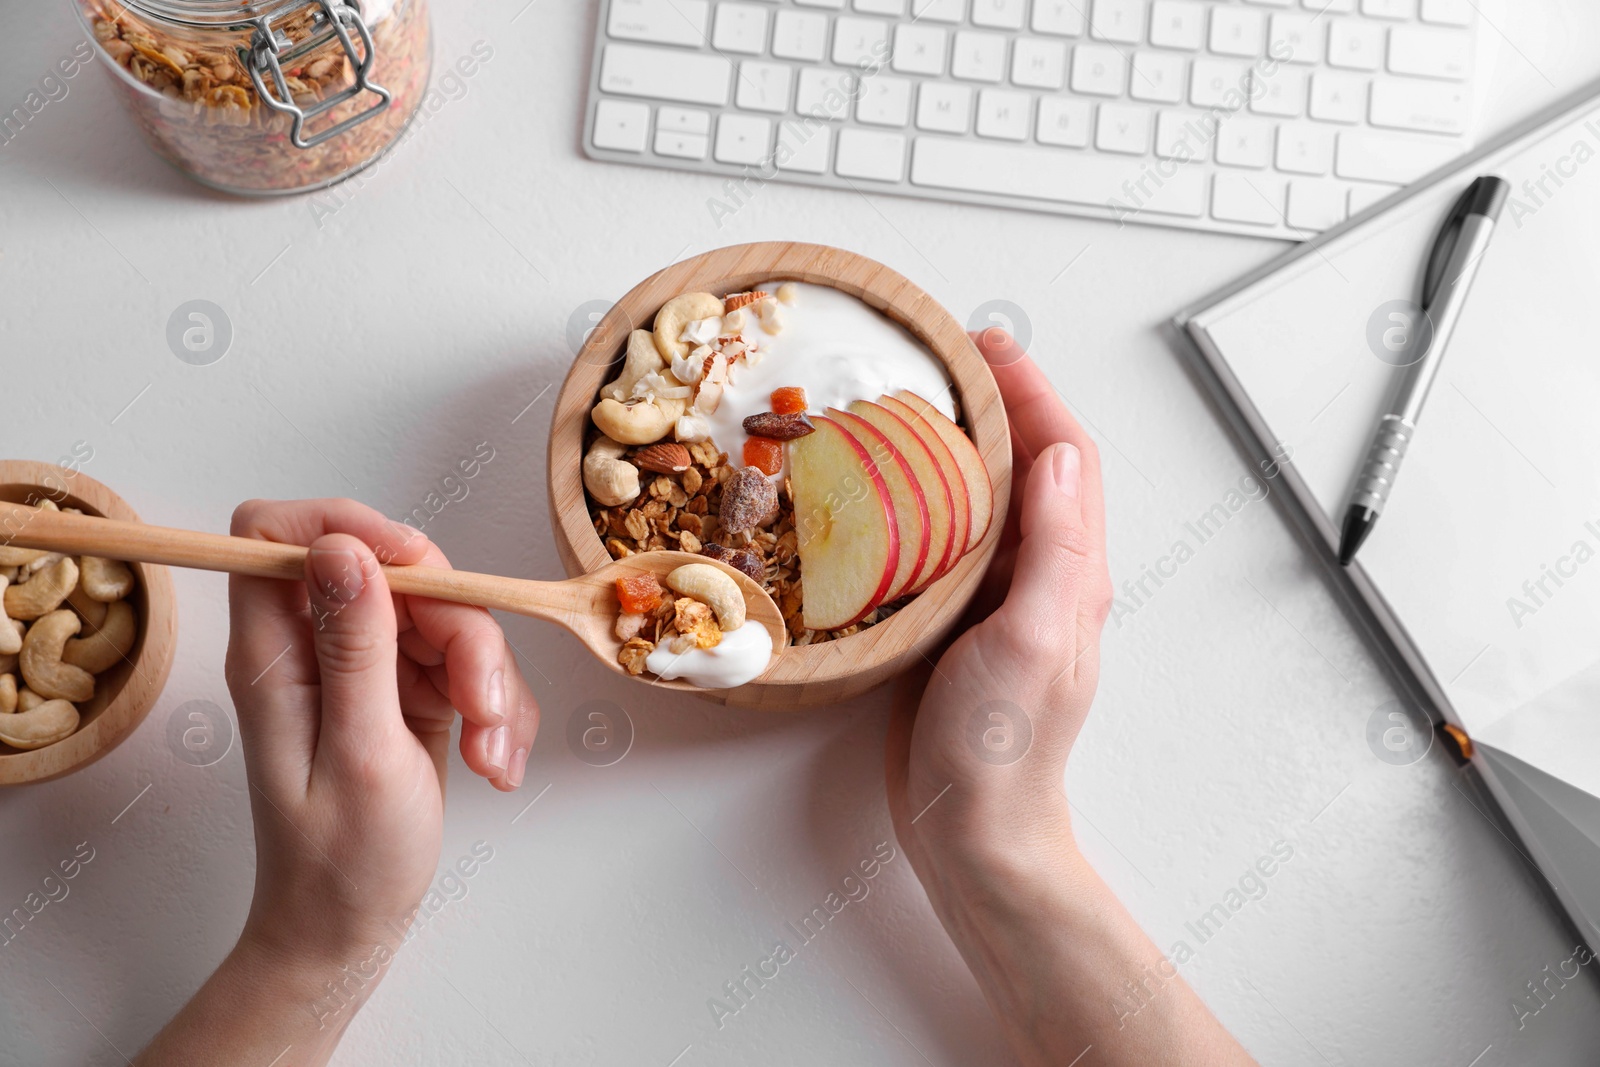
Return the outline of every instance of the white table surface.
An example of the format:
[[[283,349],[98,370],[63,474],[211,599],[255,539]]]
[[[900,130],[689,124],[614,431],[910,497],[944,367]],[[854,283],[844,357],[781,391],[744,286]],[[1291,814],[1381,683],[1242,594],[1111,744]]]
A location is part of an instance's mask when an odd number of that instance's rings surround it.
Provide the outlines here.
[[[433,18],[440,65],[487,41],[494,56],[401,152],[364,182],[316,199],[235,202],[203,193],[149,154],[96,71],[83,72],[0,153],[0,355],[9,387],[1,453],[51,461],[88,441],[88,473],[117,489],[151,521],[218,530],[243,498],[351,495],[400,517],[484,440],[495,459],[428,528],[461,567],[557,578],[543,487],[544,441],[571,313],[685,254],[747,239],[794,238],[852,247],[902,270],[961,316],[998,297],[1027,309],[1037,358],[1105,445],[1113,576],[1131,580],[1247,473],[1239,454],[1159,328],[1173,312],[1282,250],[1268,242],[770,185],[719,228],[705,206],[718,181],[585,161],[577,144],[596,4],[571,0],[440,5]],[[721,1029],[706,1005],[882,841],[893,841],[882,788],[883,692],[825,712],[758,716],[650,692],[607,673],[552,628],[513,619],[508,627],[545,710],[523,793],[499,795],[456,769],[442,864],[487,841],[494,857],[409,943],[347,1036],[336,1063],[977,1065],[1013,1062],[902,856]],[[1464,796],[1442,752],[1403,768],[1376,760],[1363,734],[1392,687],[1272,503],[1241,510],[1147,605],[1106,632],[1102,690],[1069,774],[1082,845],[1160,946],[1189,942],[1185,977],[1264,1064],[1518,1065],[1591,1063],[1600,1028],[1594,982],[1572,981],[1519,1030],[1511,999],[1572,946],[1522,858]],[[250,899],[253,859],[246,781],[237,749],[205,768],[180,762],[165,737],[174,708],[197,699],[231,709],[221,670],[227,627],[222,579],[179,571],[180,636],[173,676],[149,720],[111,756],[64,781],[0,793],[0,911],[19,906],[52,866],[88,841],[96,858],[0,954],[0,1064],[116,1064],[142,1046],[230,947]],[[1488,126],[1506,125],[1594,75],[1600,8],[1547,1],[1513,5]],[[81,34],[64,1],[0,10],[0,108],[11,109]],[[575,707],[596,697],[630,709],[638,737],[623,761],[598,769],[573,757],[564,730]],[[207,368],[183,364],[167,349],[166,321],[177,305],[198,297],[221,305],[235,329],[227,357]],[[1294,856],[1204,945],[1186,930],[1281,840]]]

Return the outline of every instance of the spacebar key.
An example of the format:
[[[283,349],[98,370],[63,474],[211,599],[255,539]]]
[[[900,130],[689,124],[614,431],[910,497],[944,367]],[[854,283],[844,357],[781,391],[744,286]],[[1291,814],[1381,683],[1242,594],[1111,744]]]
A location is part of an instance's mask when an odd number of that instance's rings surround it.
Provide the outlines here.
[[[1128,215],[1143,211],[1190,217],[1202,216],[1206,201],[1206,172],[1196,167],[1142,160],[1115,160],[1061,150],[992,144],[933,137],[919,137],[915,143],[910,180],[914,185],[1102,207]],[[1176,171],[1168,176],[1162,169]]]
[[[721,56],[689,53],[679,50],[607,43],[602,60],[600,87],[604,92],[712,106],[724,105],[728,101],[732,70],[731,62]]]

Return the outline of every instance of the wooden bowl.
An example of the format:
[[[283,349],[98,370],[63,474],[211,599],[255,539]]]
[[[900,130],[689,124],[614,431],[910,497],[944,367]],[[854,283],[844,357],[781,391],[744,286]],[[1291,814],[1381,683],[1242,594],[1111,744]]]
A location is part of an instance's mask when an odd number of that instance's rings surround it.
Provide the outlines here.
[[[611,560],[591,521],[581,475],[584,440],[599,389],[615,376],[631,329],[648,329],[661,305],[682,292],[707,291],[722,295],[775,279],[824,284],[857,297],[909,330],[943,362],[955,386],[962,417],[989,469],[995,517],[981,542],[953,570],[887,620],[840,640],[786,649],[760,679],[731,690],[699,690],[701,696],[726,704],[777,709],[826,704],[864,693],[933,652],[964,613],[994,555],[1007,511],[1011,478],[1010,437],[1005,413],[993,376],[960,323],[925,292],[894,271],[868,258],[833,247],[785,242],[762,242],[715,250],[672,265],[641,282],[607,313],[581,348],[557,399],[548,451],[548,484],[554,539],[569,576],[603,566]]]
[[[77,731],[60,742],[35,750],[20,751],[0,742],[0,786],[49,780],[75,771],[97,760],[119,745],[146,717],[163,688],[171,668],[175,647],[176,612],[174,590],[167,567],[145,564],[131,564],[138,582],[130,600],[134,606],[140,632],[127,660],[96,676],[96,692],[90,701],[80,706],[81,722]],[[46,496],[61,507],[76,507],[89,514],[131,521],[140,521],[133,509],[106,486],[81,472],[50,464],[23,460],[0,460],[0,500],[29,503]]]

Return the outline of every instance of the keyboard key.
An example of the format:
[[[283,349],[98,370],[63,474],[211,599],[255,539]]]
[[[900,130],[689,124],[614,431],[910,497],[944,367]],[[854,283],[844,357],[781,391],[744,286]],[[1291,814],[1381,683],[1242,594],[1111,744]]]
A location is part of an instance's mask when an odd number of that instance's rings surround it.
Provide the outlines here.
[[[1370,206],[1386,198],[1400,186],[1388,185],[1363,185],[1351,187],[1348,194],[1348,214],[1353,217]]]
[[[1149,148],[1154,115],[1150,110],[1140,107],[1107,103],[1100,107],[1095,144],[1100,151],[1140,155],[1145,154]]]
[[[1034,0],[1031,27],[1034,33],[1071,37],[1081,36],[1085,32],[1086,22],[1080,0]]]
[[[979,136],[997,139],[1023,141],[1028,138],[1031,115],[1031,98],[1028,94],[1003,90],[985,89],[980,92],[977,111],[976,131]]]
[[[961,31],[956,34],[952,64],[952,72],[955,77],[967,80],[999,83],[1005,76],[1007,38],[999,34],[968,31]]]
[[[745,60],[740,65],[736,86],[736,103],[740,109],[777,113],[788,111],[792,80],[793,68],[787,65]]]
[[[1441,140],[1357,131],[1346,131],[1339,134],[1334,172],[1341,178],[1401,184],[1409,183],[1457,156],[1462,149],[1459,145]]]
[[[902,16],[905,12],[905,0],[854,0],[854,10],[862,13],[895,16]]]
[[[598,102],[591,141],[597,148],[631,152],[643,152],[647,143],[651,108],[645,104],[606,99]]]
[[[607,43],[602,56],[600,87],[605,92],[718,107],[728,102],[732,63],[719,55],[686,53],[677,50]]]
[[[768,10],[758,4],[729,2],[725,0],[717,6],[712,46],[721,51],[758,55],[765,51],[768,20]]]
[[[830,169],[832,132],[830,128],[813,124],[809,125],[799,119],[783,122],[778,134],[778,147],[774,152],[774,161],[779,169],[815,175],[825,174]]]
[[[1269,75],[1258,69],[1251,69],[1252,95],[1251,110],[1256,113],[1286,117],[1298,117],[1305,112],[1307,93],[1307,76],[1304,71],[1281,65]]]
[[[1367,80],[1357,76],[1322,71],[1312,75],[1309,111],[1311,118],[1321,121],[1354,124],[1360,122],[1365,115],[1367,98]]]
[[[855,98],[859,78],[854,73],[827,68],[803,68],[800,72],[795,108],[800,114],[831,120],[842,120],[848,117],[850,102]]]
[[[948,40],[948,31],[943,28],[912,23],[903,23],[896,28],[892,67],[896,72],[937,76],[943,74]]]
[[[1425,132],[1460,134],[1465,132],[1468,101],[1467,88],[1463,85],[1399,78],[1381,78],[1374,82],[1371,95],[1370,120],[1374,126]]]
[[[1310,232],[1319,232],[1343,222],[1346,216],[1347,190],[1341,183],[1312,179],[1298,179],[1289,183],[1287,221],[1291,227]]]
[[[1287,55],[1286,62],[1297,64],[1316,64],[1322,60],[1326,32],[1323,20],[1303,15],[1272,15],[1269,29],[1269,52],[1275,55]]]
[[[1356,9],[1356,0],[1302,0],[1302,6],[1319,14],[1330,13],[1353,13]]]
[[[1040,99],[1036,136],[1041,143],[1055,146],[1080,148],[1088,146],[1092,109],[1087,102],[1077,99],[1062,97],[1044,97]]]
[[[838,66],[856,67],[864,64],[869,65],[888,55],[889,23],[881,20],[841,17],[835,20],[832,62]]]
[[[1159,158],[1183,161],[1204,160],[1208,153],[1208,148],[1215,140],[1215,121],[1208,115],[1170,111],[1164,111],[1158,116],[1155,152]]]
[[[1203,46],[1207,6],[1194,0],[1156,0],[1152,8],[1149,38],[1151,44],[1158,47],[1196,51]]]
[[[1104,209],[1109,205],[1132,216],[1143,212],[1198,218],[1205,212],[1207,178],[1200,168],[1181,167],[1169,178],[1156,174],[1153,168],[1135,159],[1118,159],[1019,145],[920,136],[914,144],[910,181],[918,186],[1020,197],[1050,202],[1075,204]],[[1131,184],[1135,192],[1132,196],[1123,186]]]
[[[1425,22],[1444,25],[1465,27],[1471,25],[1473,8],[1470,0],[1421,0],[1420,18]]]
[[[829,25],[826,15],[789,10],[779,10],[775,20],[772,50],[773,57],[808,62],[818,62],[824,58]]]
[[[708,21],[709,5],[707,0],[611,0],[607,31],[612,38],[696,47],[704,45]]]
[[[714,157],[718,162],[751,165],[763,163],[768,157],[771,137],[771,122],[766,119],[734,113],[727,113],[722,115],[718,123]]]
[[[965,18],[966,0],[913,0],[912,5],[913,16],[918,20],[954,23],[962,22]]]
[[[832,9],[837,10],[843,9],[845,5],[845,0],[795,0],[795,2],[801,6]]]
[[[1120,96],[1128,85],[1127,61],[1122,53],[1109,46],[1083,44],[1073,50],[1071,78],[1072,92],[1094,95]]]
[[[1089,23],[1091,35],[1097,39],[1124,43],[1137,44],[1143,39],[1146,16],[1146,0],[1094,0]]]
[[[1064,85],[1067,56],[1066,45],[1058,41],[1021,37],[1016,40],[1013,48],[1012,81],[1018,85],[1053,90],[1058,90]]]
[[[864,124],[899,127],[906,125],[910,117],[911,84],[910,80],[880,75],[864,79],[861,84],[861,94],[856,106],[856,120]]]
[[[971,18],[974,25],[1000,29],[1019,30],[1024,25],[1026,0],[974,0]]]
[[[899,134],[881,133],[848,128],[839,132],[835,172],[842,177],[892,182],[898,182],[903,179],[906,138]]]
[[[1191,67],[1190,102],[1198,107],[1207,108],[1220,107],[1231,111],[1241,109],[1247,100],[1250,85],[1251,71],[1250,65],[1207,59],[1196,59]]]
[[[709,134],[711,126],[711,116],[707,111],[664,106],[657,111],[656,129],[676,132],[698,134]]]
[[[1285,198],[1285,180],[1266,175],[1247,175],[1219,173],[1214,178],[1211,208],[1211,215],[1219,220],[1267,226],[1279,225],[1283,222],[1283,206]]]
[[[1399,25],[1390,31],[1388,58],[1388,69],[1394,73],[1455,80],[1465,79],[1470,72],[1471,56],[1471,37],[1465,32]]]
[[[920,129],[948,133],[965,133],[970,128],[973,90],[966,85],[943,84],[936,82],[922,82],[919,88],[916,124]]]
[[[1363,15],[1386,19],[1407,20],[1415,16],[1416,10],[1416,0],[1362,0],[1361,7]]]
[[[664,130],[658,130],[654,142],[654,152],[658,155],[693,160],[702,160],[706,157],[709,145],[708,138],[704,135],[690,134]]]
[[[1130,94],[1134,99],[1162,103],[1182,103],[1186,82],[1186,60],[1181,56],[1161,52],[1143,51],[1135,54],[1132,66]]]
[[[1265,17],[1261,12],[1225,6],[1216,6],[1212,12],[1209,46],[1211,51],[1222,55],[1252,57],[1261,54],[1264,46],[1266,27]]]
[[[1329,48],[1328,61],[1330,65],[1346,69],[1370,71],[1377,70],[1381,64],[1384,50],[1384,30],[1382,26],[1354,19],[1341,19],[1332,21],[1329,31]]]
[[[1275,132],[1273,124],[1259,119],[1235,116],[1223,119],[1215,143],[1215,162],[1226,166],[1265,169],[1271,161]]]
[[[1292,173],[1322,176],[1329,173],[1333,160],[1334,131],[1327,127],[1308,123],[1287,123],[1278,128],[1275,162],[1277,169]]]

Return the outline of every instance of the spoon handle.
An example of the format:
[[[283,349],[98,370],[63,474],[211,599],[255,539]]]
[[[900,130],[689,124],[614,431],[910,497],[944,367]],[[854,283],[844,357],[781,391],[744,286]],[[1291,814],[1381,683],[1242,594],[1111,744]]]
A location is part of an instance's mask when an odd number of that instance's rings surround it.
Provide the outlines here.
[[[307,547],[32,508],[0,501],[0,544],[107,558],[278,579],[304,580]],[[567,625],[590,597],[582,581],[541,582],[433,567],[384,565],[382,569],[392,591],[488,608],[497,608]]]

